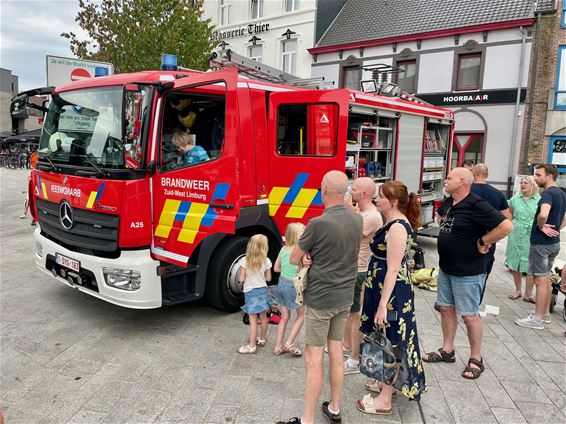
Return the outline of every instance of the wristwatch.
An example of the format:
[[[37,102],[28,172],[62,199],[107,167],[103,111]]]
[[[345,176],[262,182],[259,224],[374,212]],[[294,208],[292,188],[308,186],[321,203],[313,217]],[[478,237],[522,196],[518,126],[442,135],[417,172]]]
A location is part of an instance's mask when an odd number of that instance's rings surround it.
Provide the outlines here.
[[[479,245],[483,247],[484,245],[485,247],[485,244],[482,237],[480,237],[478,241]]]

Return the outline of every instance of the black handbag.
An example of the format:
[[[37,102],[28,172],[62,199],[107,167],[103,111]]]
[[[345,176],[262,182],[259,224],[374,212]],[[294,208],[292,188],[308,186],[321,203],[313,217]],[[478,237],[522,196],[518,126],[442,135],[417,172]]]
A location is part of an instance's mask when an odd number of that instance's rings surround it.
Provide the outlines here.
[[[385,330],[383,327],[383,333],[376,331],[364,336],[364,340],[360,347],[360,372],[368,377],[386,383],[384,384],[393,385],[399,376],[401,365],[397,360],[391,343],[387,338],[385,334]]]

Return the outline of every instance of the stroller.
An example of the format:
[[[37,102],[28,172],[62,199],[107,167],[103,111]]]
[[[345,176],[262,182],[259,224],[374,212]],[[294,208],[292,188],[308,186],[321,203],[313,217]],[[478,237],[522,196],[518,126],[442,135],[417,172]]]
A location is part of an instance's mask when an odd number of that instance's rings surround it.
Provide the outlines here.
[[[566,292],[561,289],[561,273],[566,265],[561,263],[562,266],[555,266],[552,271],[550,278],[551,278],[552,291],[551,296],[550,305],[549,309],[551,313],[554,311],[558,298],[558,294],[561,293],[566,297]],[[566,322],[566,299],[565,297],[563,306],[562,317]],[[556,261],[554,265],[557,265]]]

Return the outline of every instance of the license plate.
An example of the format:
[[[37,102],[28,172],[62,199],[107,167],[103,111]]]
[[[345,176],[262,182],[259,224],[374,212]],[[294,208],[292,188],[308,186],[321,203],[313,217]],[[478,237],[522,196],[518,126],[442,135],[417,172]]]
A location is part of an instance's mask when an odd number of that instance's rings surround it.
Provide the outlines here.
[[[67,257],[56,253],[56,263],[62,266],[70,269],[77,272],[80,272],[80,262]]]

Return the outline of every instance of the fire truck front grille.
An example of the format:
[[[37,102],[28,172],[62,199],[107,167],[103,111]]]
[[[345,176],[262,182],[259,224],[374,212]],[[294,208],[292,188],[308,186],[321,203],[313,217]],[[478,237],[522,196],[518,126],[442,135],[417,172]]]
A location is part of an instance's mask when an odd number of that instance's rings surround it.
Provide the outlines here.
[[[44,235],[71,250],[83,253],[96,255],[104,252],[103,256],[108,256],[109,253],[118,251],[118,240],[119,216],[79,209],[73,209],[73,225],[68,231],[62,225],[59,214],[59,204],[47,201],[41,199],[37,199],[37,209],[40,227]]]

